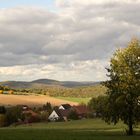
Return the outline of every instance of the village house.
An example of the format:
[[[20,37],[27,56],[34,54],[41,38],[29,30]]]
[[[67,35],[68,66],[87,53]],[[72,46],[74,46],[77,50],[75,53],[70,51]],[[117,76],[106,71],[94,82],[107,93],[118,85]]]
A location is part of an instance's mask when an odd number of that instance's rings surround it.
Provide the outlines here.
[[[56,109],[55,111],[54,109],[48,118],[48,120],[53,121],[67,121],[68,119],[67,120],[70,110],[69,109],[63,110],[65,109]]]
[[[67,121],[67,118],[71,108],[71,105],[67,104],[63,104],[59,106],[58,109],[54,109],[50,115],[49,114],[48,120],[52,121],[56,121],[61,120]]]
[[[41,119],[38,118],[40,118],[38,113],[34,112],[31,108],[26,105],[19,105],[17,106],[21,107],[22,111],[22,115],[23,113],[25,120],[24,118],[24,123],[28,123],[37,122]]]
[[[87,107],[83,105],[75,106],[71,106],[68,104],[63,104],[59,106],[58,109],[54,109],[50,115],[49,114],[48,120],[51,121],[59,121],[57,120],[61,121],[59,120],[67,121],[70,113],[71,111],[75,111],[78,116],[79,119],[84,118],[86,118],[88,113],[89,113],[89,111]]]
[[[88,113],[89,113],[89,111],[87,107],[88,106],[83,105],[79,105],[77,106],[73,106],[72,109],[73,110],[77,113],[79,119],[84,118],[86,118]]]
[[[71,109],[71,105],[69,104],[63,104],[59,106],[59,110],[60,109],[64,110]]]
[[[53,110],[51,114],[49,115],[48,120],[51,121],[57,121],[61,118],[60,117],[56,110]]]

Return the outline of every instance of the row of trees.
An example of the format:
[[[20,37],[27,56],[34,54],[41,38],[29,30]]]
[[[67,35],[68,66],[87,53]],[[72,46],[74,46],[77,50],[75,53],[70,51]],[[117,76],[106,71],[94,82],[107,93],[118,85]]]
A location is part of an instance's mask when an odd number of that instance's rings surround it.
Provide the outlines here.
[[[57,87],[53,86],[55,87],[52,86],[47,88],[41,89],[42,88],[34,89],[28,89],[24,90],[26,89],[18,90],[14,93],[16,94],[17,92],[17,94],[21,93],[19,94],[29,93],[27,94],[33,93],[47,95],[54,97],[59,97],[57,96],[66,97],[80,97],[84,98],[89,97],[94,97],[96,96],[105,94],[106,90],[107,89],[103,86],[99,84],[97,85],[91,86],[81,87],[73,88]]]
[[[8,91],[11,90],[10,88],[6,86],[1,86],[0,84],[0,90]]]

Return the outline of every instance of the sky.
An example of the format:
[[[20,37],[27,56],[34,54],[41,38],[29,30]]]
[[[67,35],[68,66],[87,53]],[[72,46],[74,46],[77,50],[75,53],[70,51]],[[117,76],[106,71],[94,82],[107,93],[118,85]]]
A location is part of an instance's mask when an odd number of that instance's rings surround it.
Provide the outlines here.
[[[13,8],[11,7],[15,8],[13,7],[24,6],[37,6],[44,7],[53,8],[54,2],[54,0],[0,0],[1,4],[0,5],[1,8]]]
[[[107,73],[105,68],[109,66],[109,61],[116,49],[126,47],[131,38],[135,37],[140,38],[140,0],[68,0],[0,0],[0,81],[14,80],[27,81],[31,81],[36,79],[45,78],[54,79],[64,81],[102,81],[107,79],[106,73]]]

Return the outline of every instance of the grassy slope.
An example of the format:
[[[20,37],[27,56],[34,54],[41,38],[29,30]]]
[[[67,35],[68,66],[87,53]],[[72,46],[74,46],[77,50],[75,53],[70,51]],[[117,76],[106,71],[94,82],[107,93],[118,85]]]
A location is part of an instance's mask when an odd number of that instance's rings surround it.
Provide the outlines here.
[[[74,102],[79,103],[83,103],[87,104],[91,98],[83,98],[69,97],[62,97],[60,96],[55,98],[60,99]]]
[[[132,137],[126,136],[124,134],[125,126],[121,123],[115,126],[113,125],[108,125],[102,121],[98,119],[91,119],[93,120],[88,119],[90,120],[73,121],[67,122],[47,123],[42,123],[34,124],[31,126],[21,126],[8,128],[4,128],[0,129],[0,140],[18,140],[16,139],[25,140],[35,140],[33,139],[42,140],[113,140],[139,140],[140,136],[140,135],[130,136]]]

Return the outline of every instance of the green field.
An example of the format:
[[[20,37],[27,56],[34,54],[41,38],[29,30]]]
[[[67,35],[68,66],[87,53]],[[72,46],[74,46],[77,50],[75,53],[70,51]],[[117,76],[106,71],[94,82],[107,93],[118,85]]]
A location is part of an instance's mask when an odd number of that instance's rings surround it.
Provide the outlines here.
[[[66,122],[45,123],[38,123],[30,125],[24,125],[16,127],[1,128],[0,131],[0,140],[139,140],[140,138],[140,127],[136,129],[136,135],[134,136],[126,136],[125,134],[125,130],[126,126],[121,123],[115,126],[113,125],[108,125],[101,120],[97,119],[88,119],[86,120],[82,120]]]
[[[78,103],[82,103],[87,104],[91,98],[86,98],[72,97],[62,97],[60,96],[55,98],[60,99],[61,99],[74,102]]]

